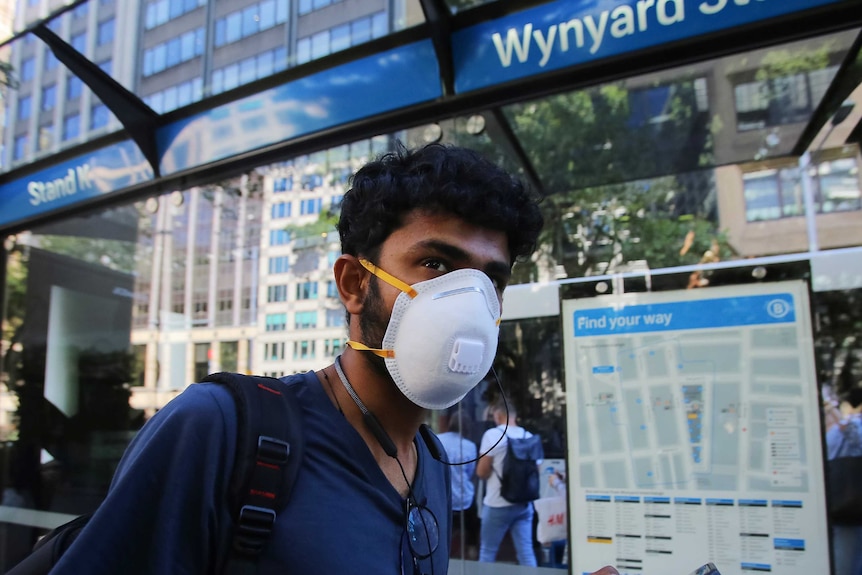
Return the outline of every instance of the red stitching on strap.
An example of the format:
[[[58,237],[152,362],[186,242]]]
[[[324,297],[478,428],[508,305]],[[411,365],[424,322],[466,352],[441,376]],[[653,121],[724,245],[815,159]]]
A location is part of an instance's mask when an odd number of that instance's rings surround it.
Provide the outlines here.
[[[250,491],[251,496],[252,495],[261,496],[270,499],[275,499],[275,493],[260,490],[252,489]]]
[[[260,466],[275,470],[279,470],[281,468],[277,465],[271,464],[259,461],[255,463],[259,466]]]
[[[281,395],[281,392],[269,387],[259,383],[257,386],[262,389],[277,395]]]

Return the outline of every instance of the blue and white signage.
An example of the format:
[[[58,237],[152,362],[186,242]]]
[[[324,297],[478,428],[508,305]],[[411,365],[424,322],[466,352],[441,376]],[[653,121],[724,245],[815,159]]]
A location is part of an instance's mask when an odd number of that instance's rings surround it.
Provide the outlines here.
[[[568,444],[568,495],[571,514],[580,520],[568,523],[573,573],[589,573],[613,563],[622,575],[688,573],[709,560],[724,574],[804,575],[829,572],[830,566],[819,395],[807,282],[796,280],[656,292],[613,294],[562,301]],[[602,495],[613,496],[613,501],[596,505]]]
[[[455,92],[462,93],[529,76],[640,50],[838,2],[839,0],[559,0],[457,31],[453,36],[453,53],[456,77]]]
[[[442,95],[438,65],[431,40],[400,47],[311,75],[179,121],[159,130],[157,139],[161,157],[162,174],[171,174],[282,141],[397,109],[433,100]]]
[[[661,303],[630,305],[576,310],[573,315],[574,337],[583,337],[669,331],[787,323],[792,324],[796,321],[793,298],[789,292],[780,294],[742,296]]]
[[[131,141],[124,141],[69,160],[4,185],[0,186],[0,226],[6,225],[73,205],[94,197],[118,191],[153,178],[153,171],[138,147]]]

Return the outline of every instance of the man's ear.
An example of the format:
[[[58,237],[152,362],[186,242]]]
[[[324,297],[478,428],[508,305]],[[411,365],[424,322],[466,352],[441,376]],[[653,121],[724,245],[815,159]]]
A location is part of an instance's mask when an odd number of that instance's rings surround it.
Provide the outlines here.
[[[335,261],[333,269],[336,286],[341,300],[349,314],[354,315],[359,314],[362,310],[368,286],[368,279],[370,275],[355,256],[343,254]]]

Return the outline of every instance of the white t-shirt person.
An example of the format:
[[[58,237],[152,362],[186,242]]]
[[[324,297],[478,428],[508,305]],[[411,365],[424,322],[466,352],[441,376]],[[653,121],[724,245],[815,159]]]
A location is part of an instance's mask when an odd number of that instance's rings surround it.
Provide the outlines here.
[[[493,458],[492,465],[492,472],[487,480],[485,497],[482,504],[492,507],[504,507],[513,504],[501,496],[501,479],[503,472],[503,467],[508,445],[507,439],[503,439],[487,454]],[[504,423],[486,431],[483,435],[479,452],[484,454],[499,440],[505,431],[506,437],[519,438],[529,438],[534,434],[517,425],[509,425],[507,431]],[[536,465],[542,464],[540,459]]]

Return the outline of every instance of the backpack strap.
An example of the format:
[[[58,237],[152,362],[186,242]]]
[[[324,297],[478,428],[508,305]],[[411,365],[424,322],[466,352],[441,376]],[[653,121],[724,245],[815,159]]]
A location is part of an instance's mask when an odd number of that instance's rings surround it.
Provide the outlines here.
[[[222,384],[230,390],[235,399],[237,410],[237,451],[228,489],[228,496],[235,522],[230,551],[224,573],[255,573],[256,559],[270,538],[278,513],[286,506],[301,463],[304,445],[302,430],[302,414],[292,387],[277,379],[266,377],[220,372],[208,376],[201,381]]]

